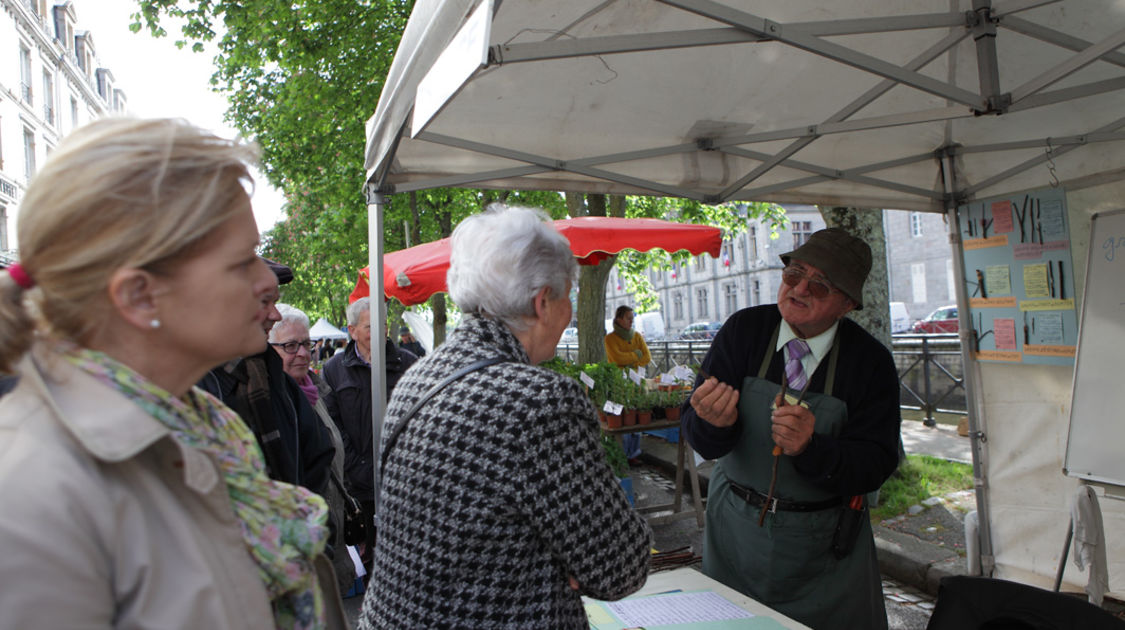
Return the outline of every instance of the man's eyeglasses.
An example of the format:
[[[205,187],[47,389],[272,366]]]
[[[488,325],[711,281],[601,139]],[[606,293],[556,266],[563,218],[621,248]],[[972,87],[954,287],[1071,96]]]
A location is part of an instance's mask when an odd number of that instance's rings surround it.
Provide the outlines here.
[[[790,287],[796,287],[803,280],[808,280],[808,292],[815,298],[821,299],[838,290],[822,277],[812,275],[805,269],[799,266],[790,264],[783,269],[782,274],[782,278],[786,285]]]
[[[282,343],[270,343],[269,345],[279,348],[287,354],[296,354],[301,347],[302,347],[311,352],[313,344],[311,340],[306,339],[302,341],[293,341]]]

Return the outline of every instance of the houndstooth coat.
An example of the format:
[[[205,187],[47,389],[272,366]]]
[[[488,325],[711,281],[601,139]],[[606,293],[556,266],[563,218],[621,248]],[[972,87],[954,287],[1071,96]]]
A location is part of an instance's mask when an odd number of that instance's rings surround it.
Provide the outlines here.
[[[632,510],[603,456],[593,406],[576,381],[531,365],[524,349],[504,323],[468,314],[448,341],[406,373],[393,393],[382,435],[387,436],[420,395],[453,371],[478,359],[501,356],[510,361],[478,370],[448,385],[411,418],[387,460],[382,485],[374,569],[364,602],[360,628],[589,628],[580,595],[616,600],[640,588],[646,579],[652,534],[642,517]],[[568,575],[581,584],[581,592],[568,587]]]

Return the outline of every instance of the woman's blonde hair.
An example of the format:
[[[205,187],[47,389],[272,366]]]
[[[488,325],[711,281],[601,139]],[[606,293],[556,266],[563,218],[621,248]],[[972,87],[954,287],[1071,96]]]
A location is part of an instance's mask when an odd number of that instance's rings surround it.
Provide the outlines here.
[[[165,268],[190,254],[192,249],[223,222],[247,206],[249,181],[248,164],[257,160],[256,147],[234,140],[225,140],[178,119],[104,118],[79,128],[64,139],[31,182],[21,204],[17,227],[20,263],[36,285],[26,293],[4,272],[0,272],[0,372],[8,372],[29,347],[35,330],[83,344],[109,307],[107,292],[110,276],[120,268]],[[37,312],[39,322],[34,321],[30,312]]]

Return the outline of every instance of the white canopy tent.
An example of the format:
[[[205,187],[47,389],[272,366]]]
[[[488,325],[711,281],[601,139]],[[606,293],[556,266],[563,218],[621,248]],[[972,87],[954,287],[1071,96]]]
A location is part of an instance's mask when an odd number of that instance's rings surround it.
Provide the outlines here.
[[[1116,51],[1125,41],[1125,3],[1108,0],[862,0],[764,2],[751,0],[418,0],[368,130],[367,157],[372,269],[380,268],[383,195],[444,186],[670,195],[712,203],[747,200],[945,212],[955,219],[958,204],[1056,184],[1066,188],[1075,268],[1084,270],[1090,214],[1111,207],[1125,189],[1125,55]],[[1077,482],[1063,476],[1072,367],[980,364],[965,355],[981,523],[982,564],[995,575],[1050,586],[1066,532],[1069,496]],[[1125,509],[1103,501],[1112,588],[1125,589],[1125,535]],[[968,303],[962,284],[957,301]],[[960,233],[950,235],[960,252]],[[1070,581],[1084,582],[1071,568]]]
[[[347,339],[347,333],[337,328],[331,324],[324,318],[320,318],[309,330],[309,335],[312,340],[327,339],[334,340],[343,339]]]

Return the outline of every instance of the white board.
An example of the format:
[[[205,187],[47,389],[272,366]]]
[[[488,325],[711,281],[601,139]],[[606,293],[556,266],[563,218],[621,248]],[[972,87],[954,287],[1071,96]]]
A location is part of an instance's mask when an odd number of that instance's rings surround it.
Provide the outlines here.
[[[1125,209],[1093,215],[1088,262],[1079,333],[1079,339],[1072,392],[1071,416],[1064,471],[1069,476],[1125,487],[1125,326]]]

